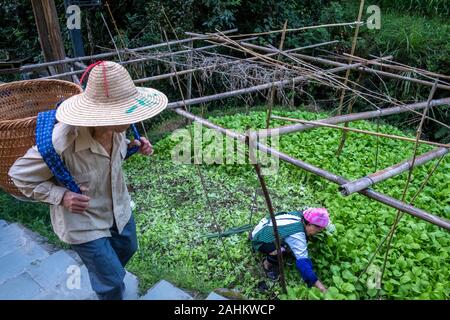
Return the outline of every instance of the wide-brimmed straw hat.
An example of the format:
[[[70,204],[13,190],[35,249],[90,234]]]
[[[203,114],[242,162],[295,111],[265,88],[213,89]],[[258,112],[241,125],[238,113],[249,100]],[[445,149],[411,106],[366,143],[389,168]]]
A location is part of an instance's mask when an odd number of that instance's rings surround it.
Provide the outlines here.
[[[161,92],[152,88],[136,87],[131,77],[125,68],[117,63],[109,61],[103,61],[98,63],[92,68],[88,79],[86,88],[84,92],[69,98],[61,103],[57,110],[56,115],[57,120],[64,123],[75,126],[95,127],[96,126],[109,126],[131,124],[150,118],[160,113],[167,106],[168,100],[166,96]]]

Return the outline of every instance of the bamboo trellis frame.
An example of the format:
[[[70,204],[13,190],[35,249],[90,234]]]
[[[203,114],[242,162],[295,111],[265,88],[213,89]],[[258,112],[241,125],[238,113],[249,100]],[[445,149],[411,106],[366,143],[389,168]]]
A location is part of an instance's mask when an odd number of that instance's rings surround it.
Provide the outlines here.
[[[230,64],[252,61],[258,62],[263,57],[270,57],[277,54],[290,55],[299,59],[335,66],[330,69],[319,69],[311,73],[288,79],[284,79],[250,87],[220,93],[212,95],[182,100],[169,103],[168,108],[173,110],[178,114],[188,119],[200,122],[207,127],[238,138],[241,142],[245,142],[245,137],[239,134],[213,124],[180,108],[183,107],[252,93],[261,92],[276,87],[280,88],[297,83],[307,81],[314,77],[321,76],[327,76],[349,70],[355,70],[416,83],[423,85],[432,86],[433,82],[403,76],[393,73],[370,68],[371,65],[384,65],[385,57],[369,60],[354,56],[358,62],[349,64],[302,54],[294,53],[302,48],[283,50],[259,46],[243,41],[244,39],[238,42],[248,48],[266,52],[261,56],[254,55],[250,58],[238,58]],[[115,56],[121,53],[127,54],[159,48],[166,48],[176,44],[179,45],[196,41],[206,41],[215,44],[198,48],[190,48],[179,51],[162,53],[161,56],[172,56],[176,54],[189,54],[196,50],[206,50],[220,47],[225,44],[221,36],[238,31],[236,30],[229,30],[206,35],[192,33],[192,37],[180,40],[173,40],[149,46],[104,53],[95,55],[24,66],[14,71],[25,72],[61,64],[74,64],[74,67],[84,69],[80,62],[95,59],[101,59]],[[259,137],[275,134],[284,134],[302,131],[327,124],[334,125],[359,120],[369,119],[423,109],[427,107],[427,101],[404,105],[399,105],[388,108],[371,111],[350,114],[319,120],[315,123],[301,123],[263,131],[257,133]],[[446,219],[435,216],[411,205],[370,189],[370,185],[353,191],[377,201],[446,229],[450,231],[450,222]],[[258,148],[265,152],[276,156],[280,159],[337,184],[343,188],[354,183],[344,178],[278,151],[258,142]],[[192,68],[166,74],[133,80],[137,83],[166,79],[176,75],[189,74],[202,70],[202,68]],[[429,100],[429,107],[450,104],[450,98]],[[123,61],[124,64],[132,64],[155,59],[155,57],[144,57]],[[450,86],[438,82],[436,88],[450,91]],[[413,165],[421,165],[422,157],[418,157]],[[71,71],[70,75],[75,75],[85,70]],[[448,148],[440,148],[437,153],[447,152]],[[328,44],[332,42],[309,46],[310,48]],[[398,164],[399,167],[404,168],[405,164]],[[423,161],[429,157],[423,155]],[[54,77],[68,75],[61,74]]]

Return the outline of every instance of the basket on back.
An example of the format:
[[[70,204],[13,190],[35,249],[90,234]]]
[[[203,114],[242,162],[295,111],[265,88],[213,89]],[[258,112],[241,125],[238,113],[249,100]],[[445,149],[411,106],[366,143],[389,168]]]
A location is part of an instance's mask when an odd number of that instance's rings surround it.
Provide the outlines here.
[[[69,81],[37,79],[0,84],[0,188],[16,197],[23,198],[22,194],[14,185],[7,173],[15,160],[24,155],[29,148],[35,144],[35,133],[37,114],[42,111],[46,111],[51,109],[55,109],[57,103],[72,96],[82,92],[81,87]]]

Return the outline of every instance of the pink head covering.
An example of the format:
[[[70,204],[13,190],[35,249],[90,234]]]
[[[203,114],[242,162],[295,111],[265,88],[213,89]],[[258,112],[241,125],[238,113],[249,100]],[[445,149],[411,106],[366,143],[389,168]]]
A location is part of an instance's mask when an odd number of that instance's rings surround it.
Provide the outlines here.
[[[304,218],[311,224],[317,225],[318,226],[322,228],[326,228],[329,223],[329,216],[328,212],[326,208],[307,208],[303,213]]]

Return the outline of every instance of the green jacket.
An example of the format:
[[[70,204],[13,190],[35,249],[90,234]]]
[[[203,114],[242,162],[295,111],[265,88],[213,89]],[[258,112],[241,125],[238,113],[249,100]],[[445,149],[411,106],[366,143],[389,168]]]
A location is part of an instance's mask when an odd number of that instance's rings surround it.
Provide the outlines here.
[[[301,232],[305,232],[304,228],[303,219],[303,212],[293,211],[295,212],[280,212],[276,214],[276,219],[280,240],[281,242],[287,237],[293,234]],[[272,224],[270,217],[265,217],[267,218],[262,219],[258,225],[253,230],[251,239],[252,245],[255,250],[258,250],[260,246],[266,243],[275,243],[275,237]]]

